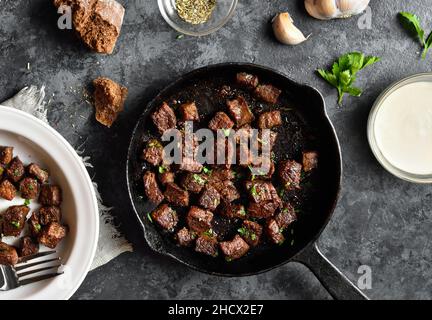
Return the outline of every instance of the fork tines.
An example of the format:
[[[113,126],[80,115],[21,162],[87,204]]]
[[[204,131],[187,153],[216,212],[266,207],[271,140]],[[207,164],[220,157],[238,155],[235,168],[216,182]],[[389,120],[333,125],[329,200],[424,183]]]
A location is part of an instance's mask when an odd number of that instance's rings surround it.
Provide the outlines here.
[[[61,265],[61,258],[59,257],[46,260],[42,260],[30,263],[27,262],[56,253],[56,251],[48,251],[46,252],[42,252],[22,258],[19,262],[15,267],[15,272],[18,279],[19,285],[23,285],[47,279],[63,274],[63,272],[58,272],[58,269]],[[52,270],[53,272],[46,274],[39,275],[37,276],[22,280],[23,277],[34,275],[40,272]],[[49,263],[55,263],[49,266],[44,266],[40,268],[29,270],[33,267]]]

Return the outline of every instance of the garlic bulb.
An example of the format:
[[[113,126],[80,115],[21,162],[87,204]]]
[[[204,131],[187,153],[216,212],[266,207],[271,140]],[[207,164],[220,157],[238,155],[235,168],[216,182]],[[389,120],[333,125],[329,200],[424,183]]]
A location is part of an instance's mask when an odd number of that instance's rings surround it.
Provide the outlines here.
[[[293,24],[293,20],[289,14],[290,13],[284,12],[286,13],[281,13],[276,16],[275,17],[272,22],[272,25],[275,37],[277,38],[277,40],[284,44],[291,45],[296,45],[306,41],[308,37],[305,37],[303,33]]]
[[[353,15],[356,15],[364,11],[367,7],[370,1],[371,0],[305,0],[305,5],[306,9],[311,16],[318,19],[325,20],[337,18],[347,18]]]

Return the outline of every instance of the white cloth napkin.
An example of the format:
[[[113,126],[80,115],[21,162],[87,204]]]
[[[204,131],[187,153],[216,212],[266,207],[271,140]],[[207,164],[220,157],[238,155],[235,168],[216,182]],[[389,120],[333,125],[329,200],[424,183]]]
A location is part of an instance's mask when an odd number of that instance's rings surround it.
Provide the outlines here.
[[[132,245],[118,232],[113,222],[113,218],[110,214],[111,208],[105,206],[98,190],[97,184],[93,182],[98,201],[100,216],[100,231],[97,251],[91,267],[92,270],[100,266],[105,264],[119,255],[124,252],[133,251]],[[49,124],[47,117],[47,105],[44,100],[45,96],[45,89],[43,85],[40,89],[34,86],[24,88],[16,95],[10,99],[3,102],[1,105],[15,108],[26,112]],[[90,158],[83,155],[84,150],[76,150],[81,157],[86,167],[91,167]]]

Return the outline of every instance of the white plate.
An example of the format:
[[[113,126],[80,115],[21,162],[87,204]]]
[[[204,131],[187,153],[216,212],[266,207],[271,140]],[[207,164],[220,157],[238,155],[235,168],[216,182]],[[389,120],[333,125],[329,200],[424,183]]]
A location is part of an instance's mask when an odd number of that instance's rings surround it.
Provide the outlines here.
[[[65,273],[55,278],[24,286],[17,289],[5,292],[0,291],[0,299],[69,299],[81,284],[88,272],[96,250],[99,231],[99,216],[96,197],[90,177],[80,158],[66,140],[50,126],[30,115],[12,108],[0,106],[0,145],[9,145],[14,147],[14,154],[19,156],[25,164],[33,161],[50,170],[51,182],[61,186],[64,200],[62,206],[63,222],[69,226],[69,232],[66,238],[56,249],[62,258]],[[0,213],[8,207],[15,204],[22,204],[25,200],[18,198],[11,202],[0,199]],[[8,238],[3,239],[10,243],[15,240]],[[32,203],[32,209],[37,208]],[[46,250],[41,247],[41,252]]]

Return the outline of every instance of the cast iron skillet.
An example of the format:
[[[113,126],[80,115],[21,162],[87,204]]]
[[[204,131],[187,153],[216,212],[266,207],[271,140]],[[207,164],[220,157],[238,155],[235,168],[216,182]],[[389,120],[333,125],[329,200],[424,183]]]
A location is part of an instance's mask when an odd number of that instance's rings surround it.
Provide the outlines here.
[[[334,298],[345,299],[368,299],[365,295],[356,287],[327,259],[323,256],[317,247],[316,241],[332,216],[339,194],[342,172],[340,147],[335,131],[326,113],[324,99],[317,90],[309,86],[296,83],[275,70],[251,64],[227,63],[201,68],[184,75],[159,93],[157,97],[147,105],[134,130],[130,144],[127,161],[127,180],[131,201],[135,212],[143,228],[145,238],[151,248],[157,252],[168,256],[196,270],[214,275],[229,276],[243,276],[256,274],[267,271],[291,261],[299,262],[309,267]],[[155,208],[143,198],[142,175],[147,166],[140,158],[144,144],[155,132],[149,114],[164,101],[171,103],[190,101],[196,101],[205,123],[218,110],[224,108],[224,99],[214,98],[223,84],[233,85],[236,73],[242,71],[257,75],[262,83],[269,83],[283,90],[279,105],[286,123],[280,130],[275,152],[277,157],[285,159],[299,158],[303,149],[317,149],[319,153],[319,171],[313,175],[304,190],[288,199],[300,208],[299,219],[288,233],[290,238],[281,246],[261,246],[239,260],[228,262],[220,258],[216,259],[199,254],[190,249],[177,246],[172,238],[160,231],[148,219],[146,214]],[[260,108],[265,110],[261,104],[255,103],[252,107],[255,111]]]

